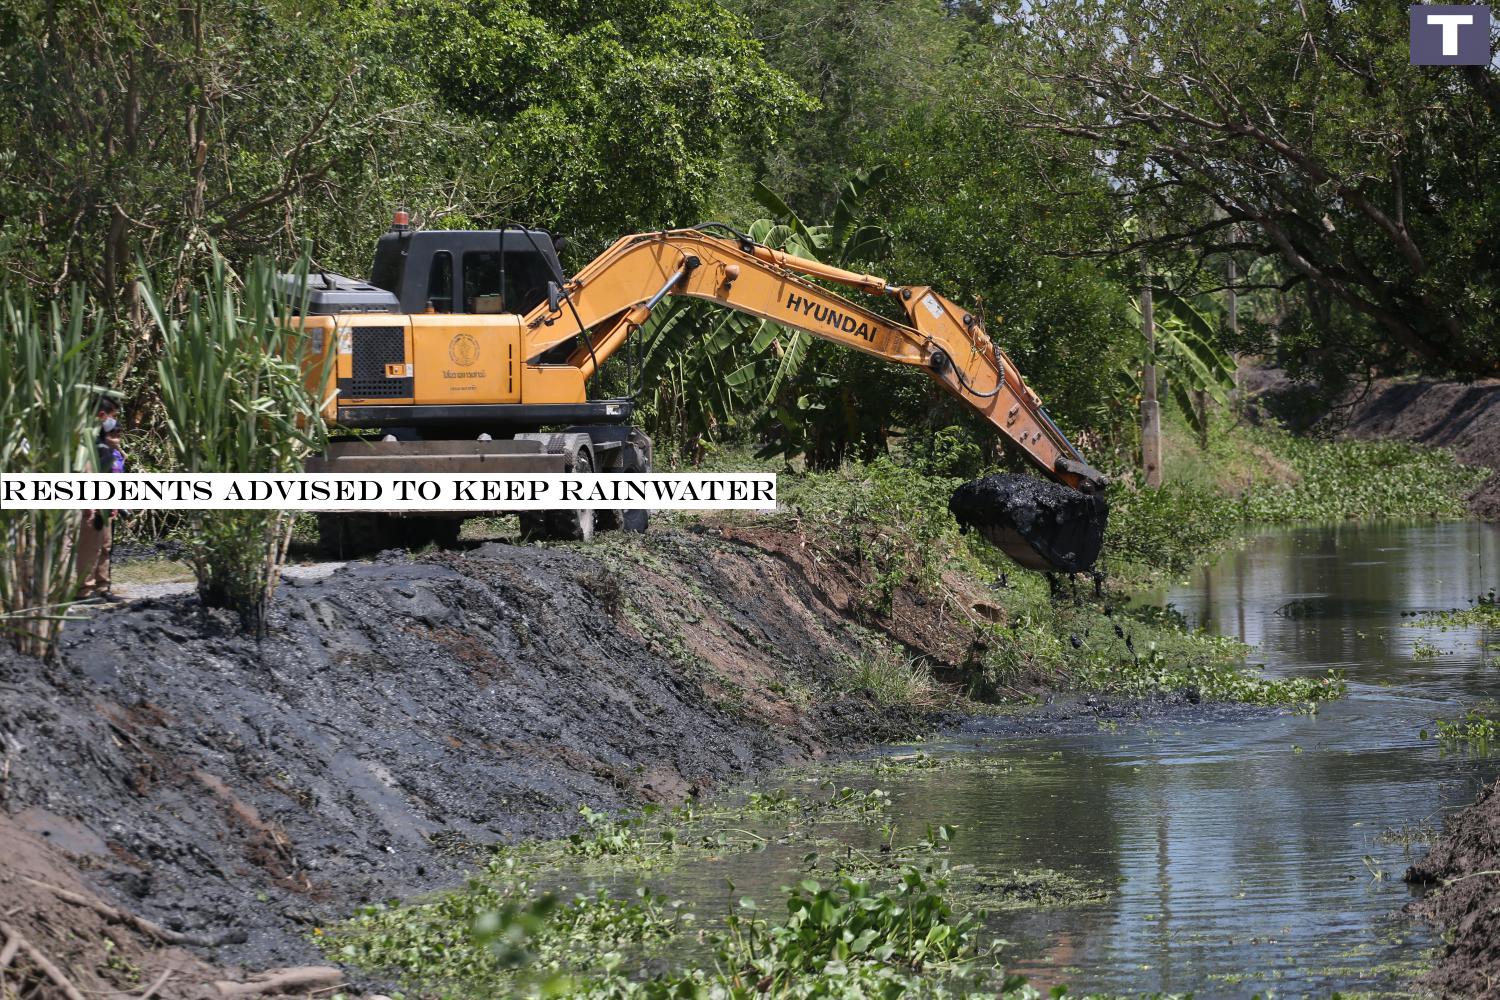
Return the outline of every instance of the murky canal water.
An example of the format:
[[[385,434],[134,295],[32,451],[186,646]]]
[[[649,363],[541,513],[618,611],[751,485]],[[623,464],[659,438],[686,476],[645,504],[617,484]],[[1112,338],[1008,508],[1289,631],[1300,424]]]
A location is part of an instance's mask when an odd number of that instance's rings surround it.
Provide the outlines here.
[[[1042,866],[1108,882],[1117,888],[1107,903],[998,914],[1005,964],[1043,986],[1066,982],[1075,990],[1192,991],[1199,997],[1292,996],[1394,989],[1436,939],[1398,912],[1413,896],[1399,877],[1425,844],[1408,842],[1439,825],[1444,810],[1467,802],[1500,762],[1441,755],[1435,743],[1418,735],[1465,700],[1500,696],[1500,648],[1484,654],[1476,632],[1408,628],[1401,612],[1459,607],[1500,581],[1500,529],[1467,524],[1319,528],[1269,532],[1153,600],[1172,604],[1197,624],[1246,640],[1272,675],[1319,675],[1332,666],[1347,672],[1350,694],[1313,716],[1286,714],[1207,722],[1127,724],[1082,735],[1021,740],[970,735],[923,747],[929,753],[978,755],[1008,762],[1011,772],[959,768],[882,776],[877,783],[894,795],[890,813],[909,842],[933,822],[959,826],[953,860],[1021,869]],[[723,876],[769,897],[797,865],[773,852],[730,858],[710,872],[680,872],[671,881],[712,898]],[[1415,657],[1419,640],[1440,650]]]

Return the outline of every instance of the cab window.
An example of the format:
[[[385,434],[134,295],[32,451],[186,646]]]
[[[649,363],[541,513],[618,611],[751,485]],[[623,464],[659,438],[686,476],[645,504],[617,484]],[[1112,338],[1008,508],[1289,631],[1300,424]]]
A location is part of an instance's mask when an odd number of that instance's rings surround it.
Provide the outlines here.
[[[453,266],[451,253],[447,251],[439,251],[433,255],[426,298],[428,306],[432,311],[440,313],[449,313],[453,311]]]
[[[550,273],[544,258],[535,253],[511,252],[504,253],[504,289],[500,284],[500,253],[491,251],[467,252],[463,256],[463,294],[465,311],[472,313],[527,313],[546,299],[546,288]]]

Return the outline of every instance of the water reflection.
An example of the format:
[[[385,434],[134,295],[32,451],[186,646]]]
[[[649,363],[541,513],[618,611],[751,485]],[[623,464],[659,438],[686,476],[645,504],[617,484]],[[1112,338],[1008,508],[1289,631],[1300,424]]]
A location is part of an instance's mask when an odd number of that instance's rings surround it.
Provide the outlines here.
[[[1500,696],[1500,670],[1486,665],[1473,630],[1434,634],[1405,627],[1402,611],[1455,608],[1500,582],[1500,530],[1476,524],[1301,529],[1263,534],[1186,583],[1152,598],[1175,606],[1197,624],[1247,640],[1272,674],[1320,674],[1331,666],[1347,671],[1351,694],[1314,717],[1290,714],[1189,725],[1123,725],[1118,731],[1024,741],[972,737],[925,749],[1007,762],[1011,771],[949,769],[882,777],[902,839],[913,840],[931,823],[958,824],[955,861],[1005,868],[1049,867],[1110,882],[1118,891],[1105,903],[1063,909],[1004,913],[994,919],[1008,965],[1044,987],[1065,981],[1076,991],[1192,991],[1200,997],[1327,995],[1331,990],[1392,990],[1435,937],[1398,914],[1411,895],[1400,879],[1412,849],[1388,835],[1437,823],[1442,808],[1462,804],[1497,770],[1494,762],[1442,756],[1417,734],[1463,700]],[[672,876],[678,887],[712,900],[727,875],[743,890],[769,897],[798,870],[801,859],[771,851]],[[1418,635],[1445,651],[1432,659],[1412,658]]]

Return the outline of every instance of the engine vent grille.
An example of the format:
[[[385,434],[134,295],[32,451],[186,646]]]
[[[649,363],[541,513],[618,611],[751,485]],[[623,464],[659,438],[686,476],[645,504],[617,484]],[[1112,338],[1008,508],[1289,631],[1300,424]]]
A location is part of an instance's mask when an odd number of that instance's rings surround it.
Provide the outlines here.
[[[405,327],[389,327],[356,327],[352,328],[352,377],[344,394],[352,398],[410,398],[413,393],[413,377],[387,377],[387,365],[406,365],[405,338]]]

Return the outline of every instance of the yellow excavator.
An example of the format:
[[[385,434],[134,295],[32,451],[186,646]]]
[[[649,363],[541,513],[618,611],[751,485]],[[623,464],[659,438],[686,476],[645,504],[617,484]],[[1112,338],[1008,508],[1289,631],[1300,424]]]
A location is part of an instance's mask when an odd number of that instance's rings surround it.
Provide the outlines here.
[[[1008,357],[969,312],[927,286],[906,286],[781,252],[719,222],[623,237],[568,279],[558,259],[559,242],[544,230],[518,227],[481,231],[423,231],[401,211],[378,241],[369,281],[323,272],[282,276],[284,296],[297,306],[330,384],[315,387],[329,402],[324,416],[333,424],[366,435],[334,441],[309,469],[336,472],[650,472],[653,446],[631,423],[633,399],[589,399],[588,382],[671,295],[702,299],[901,364],[916,366],[1014,442],[1050,483],[1030,477],[990,477],[959,489],[950,506],[964,528],[976,528],[1020,563],[1038,569],[1075,571],[1089,568],[1097,557],[1107,511],[1103,478],[1061,432]],[[319,519],[324,548],[348,556],[394,545],[453,541],[462,522],[456,517],[330,514]],[[644,530],[645,511],[550,511],[520,515],[526,537],[587,539],[598,529]],[[895,321],[828,288],[831,283],[895,301],[907,319]]]

